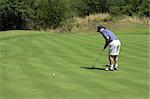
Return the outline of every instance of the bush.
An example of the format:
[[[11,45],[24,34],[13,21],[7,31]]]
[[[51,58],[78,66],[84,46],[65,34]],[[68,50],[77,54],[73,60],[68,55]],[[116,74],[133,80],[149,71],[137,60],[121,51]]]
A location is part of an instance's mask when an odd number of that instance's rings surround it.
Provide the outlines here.
[[[27,29],[28,26],[27,23],[32,21],[34,13],[33,7],[34,5],[34,0],[0,0],[0,30],[15,29]]]
[[[108,10],[108,12],[112,14],[114,16],[119,15],[134,16],[145,17],[149,17],[149,5],[150,1],[148,0],[108,0],[107,4]]]
[[[69,13],[69,9],[67,7],[67,2],[62,0],[41,0],[37,10],[36,19],[35,24],[36,22],[35,28],[47,29],[48,28],[55,28],[59,26],[61,22],[65,21],[65,20],[71,16],[68,15],[72,13]]]

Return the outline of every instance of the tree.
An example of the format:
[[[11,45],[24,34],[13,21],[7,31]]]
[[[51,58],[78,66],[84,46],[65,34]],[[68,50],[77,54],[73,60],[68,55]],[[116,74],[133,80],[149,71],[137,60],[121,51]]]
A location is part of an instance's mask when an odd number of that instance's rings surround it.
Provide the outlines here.
[[[149,7],[150,1],[148,0],[140,0],[140,6],[139,4],[137,11],[138,9],[137,15],[143,17],[144,16],[149,17],[150,15],[150,10],[149,9],[150,5]]]
[[[136,15],[137,16],[142,16],[140,17],[144,16],[148,17],[149,15],[149,5],[150,1],[148,0],[109,0],[107,3],[107,4],[109,11],[111,14],[116,16],[117,15],[125,15],[132,16]]]
[[[0,3],[0,28],[1,30],[14,29],[25,29],[27,26],[27,22],[30,20],[31,21],[33,17],[34,13],[33,6],[32,4],[34,4],[35,0],[1,0]]]
[[[102,13],[107,12],[108,9],[106,3],[107,5],[107,0],[77,0],[73,2],[71,2],[71,3],[73,11],[77,12],[76,13],[76,15],[84,17],[84,16],[96,13]]]
[[[41,0],[37,10],[37,19],[36,17],[37,24],[42,26],[42,28],[55,28],[59,26],[61,22],[66,20],[68,18],[69,14],[70,14],[65,0]]]

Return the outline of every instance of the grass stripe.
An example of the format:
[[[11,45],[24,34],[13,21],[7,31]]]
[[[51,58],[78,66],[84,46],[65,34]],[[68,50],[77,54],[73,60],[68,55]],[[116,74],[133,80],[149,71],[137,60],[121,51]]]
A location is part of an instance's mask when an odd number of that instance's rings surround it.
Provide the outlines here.
[[[83,66],[87,67],[92,64],[99,49],[103,46],[103,39],[97,35],[92,35],[86,34],[82,35],[78,34],[54,34],[50,35],[43,35],[27,37],[19,37],[2,41],[0,43],[1,58],[0,62],[0,67],[3,68],[3,66],[8,68],[2,72],[4,70],[0,70],[1,74],[5,74],[7,79],[2,78],[6,80],[0,81],[0,85],[8,80],[10,82],[0,86],[2,88],[5,90],[0,96],[2,97],[14,99],[19,98],[19,99],[24,97],[24,99],[30,98],[35,99],[41,98],[48,99],[50,98],[55,99],[76,99],[77,96],[80,99],[126,99],[130,98],[135,99],[143,99],[147,98],[148,92],[147,94],[148,86],[147,82],[148,80],[148,66],[147,60],[148,55],[146,54],[147,50],[146,41],[143,40],[146,39],[146,36],[140,36],[135,34],[134,37],[138,39],[133,39],[132,35],[119,35],[124,43],[123,44],[120,56],[120,70],[115,72],[108,72],[100,70],[95,70],[79,68]],[[103,64],[107,62],[107,52],[105,51],[99,63]],[[5,93],[10,91],[6,87],[8,86],[12,89],[13,93]],[[57,73],[55,77],[52,76],[53,73]],[[6,52],[3,51],[5,47]],[[138,93],[140,96],[136,97]],[[134,50],[138,48],[140,50]],[[12,85],[18,85],[17,87]],[[1,75],[0,78],[2,77],[4,75]]]

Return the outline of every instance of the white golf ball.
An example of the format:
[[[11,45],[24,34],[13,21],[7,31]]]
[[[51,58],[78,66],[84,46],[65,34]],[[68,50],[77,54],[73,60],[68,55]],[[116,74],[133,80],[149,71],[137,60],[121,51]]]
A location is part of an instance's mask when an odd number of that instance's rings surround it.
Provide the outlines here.
[[[51,75],[55,76],[57,74],[54,73]]]

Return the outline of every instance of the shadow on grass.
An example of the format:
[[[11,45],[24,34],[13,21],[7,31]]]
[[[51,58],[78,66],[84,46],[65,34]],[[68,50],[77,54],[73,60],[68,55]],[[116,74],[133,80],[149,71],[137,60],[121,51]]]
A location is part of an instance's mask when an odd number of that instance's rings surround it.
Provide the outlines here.
[[[105,70],[105,68],[92,67],[80,67],[80,68],[92,70]]]

